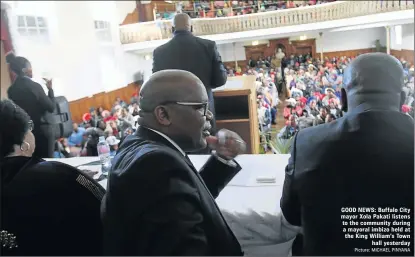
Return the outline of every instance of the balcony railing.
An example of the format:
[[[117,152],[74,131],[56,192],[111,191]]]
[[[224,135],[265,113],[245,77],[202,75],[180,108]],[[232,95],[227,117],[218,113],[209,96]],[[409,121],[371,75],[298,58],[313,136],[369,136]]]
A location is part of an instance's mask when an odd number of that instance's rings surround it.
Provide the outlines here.
[[[212,18],[198,18],[192,20],[193,30],[193,34],[198,36],[248,31],[256,30],[321,22],[388,12],[414,9],[414,1],[407,0],[393,1],[380,0],[376,1],[342,1],[298,8],[273,11],[244,15],[228,17]],[[160,20],[156,21],[124,25],[120,27],[120,39],[122,44],[126,44],[156,40],[167,39],[172,38],[172,23],[168,20]]]

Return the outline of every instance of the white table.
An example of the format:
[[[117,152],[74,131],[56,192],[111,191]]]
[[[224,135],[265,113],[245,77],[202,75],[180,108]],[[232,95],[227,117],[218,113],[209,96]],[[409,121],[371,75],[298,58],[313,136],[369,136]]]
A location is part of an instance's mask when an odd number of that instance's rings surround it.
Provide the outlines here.
[[[236,158],[242,169],[225,188],[217,198],[217,202],[220,208],[231,213],[247,213],[252,210],[258,213],[265,212],[265,213],[276,214],[280,212],[279,202],[281,197],[285,173],[285,167],[288,162],[289,155],[283,155],[265,154],[263,155],[241,155]],[[275,243],[271,240],[262,239],[269,237],[277,239],[279,235],[279,229],[275,229],[275,233],[271,234],[264,227],[268,228],[278,226],[276,220],[269,220],[264,223],[261,218],[262,228],[258,226],[256,232],[251,231],[252,227],[256,228],[258,224],[256,220],[250,220],[251,229],[235,229],[243,221],[237,221],[236,225],[230,224],[231,229],[232,229],[240,242],[245,254],[251,256],[290,256],[293,239],[295,235],[288,241],[281,243]],[[98,157],[77,157],[66,159],[48,159],[48,161],[59,161],[73,166],[77,166],[98,160]],[[200,169],[209,157],[208,155],[190,155],[189,157],[197,169]],[[257,182],[257,178],[275,178],[275,182],[263,184]],[[98,170],[100,166],[81,166],[80,169]],[[245,240],[243,235],[252,233],[253,239]],[[99,182],[105,189],[107,180]],[[235,215],[236,220],[240,219]],[[243,224],[246,224],[246,219]]]
[[[242,169],[221,193],[217,199],[217,202],[220,208],[232,212],[246,212],[252,209],[258,212],[265,212],[273,214],[280,212],[279,202],[281,197],[285,171],[285,167],[288,162],[289,155],[261,154],[263,155],[241,155],[236,158]],[[65,159],[47,159],[65,163],[73,166],[77,166],[94,161],[98,161],[98,157],[76,157]],[[200,169],[209,157],[208,155],[190,155],[189,157],[197,169]],[[275,183],[267,183],[261,184],[255,180],[258,178],[275,178]],[[106,180],[99,182],[105,189],[106,185]],[[93,166],[83,166],[79,168],[92,169],[91,167],[98,168]]]

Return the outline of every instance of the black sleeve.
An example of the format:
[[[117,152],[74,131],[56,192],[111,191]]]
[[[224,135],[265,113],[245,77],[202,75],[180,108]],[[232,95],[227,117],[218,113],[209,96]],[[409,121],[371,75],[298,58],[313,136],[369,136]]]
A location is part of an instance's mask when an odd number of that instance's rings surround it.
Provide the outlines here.
[[[298,195],[297,188],[294,187],[295,179],[295,174],[296,148],[296,144],[298,133],[292,141],[291,151],[291,155],[287,166],[285,172],[286,172],[285,177],[282,196],[280,203],[280,206],[283,214],[287,221],[292,225],[301,226],[301,207]]]
[[[241,169],[238,163],[234,161],[237,165],[235,168],[222,162],[218,160],[215,156],[211,156],[199,172],[210,192],[215,199],[223,189],[231,180]]]
[[[45,111],[52,112],[54,111],[55,107],[54,97],[54,93],[53,89],[48,89],[48,95],[47,97],[43,89],[39,83],[33,82],[33,89],[38,101],[39,106]]]
[[[212,85],[209,85],[213,88],[219,87],[225,84],[227,80],[227,73],[225,68],[222,62],[221,57],[217,49],[216,43],[214,41],[213,43],[213,50],[212,69],[212,73],[211,77]]]
[[[127,253],[133,255],[178,256],[196,255],[203,256],[210,255],[206,234],[203,228],[204,218],[201,209],[201,200],[197,189],[189,174],[190,170],[185,162],[181,163],[177,157],[164,152],[158,153],[151,152],[141,157],[140,163],[132,164],[128,170],[122,175],[109,180],[106,198],[113,200],[105,202],[107,207],[112,206],[113,210],[106,209],[113,215],[105,217],[109,222],[120,221],[126,226],[137,225],[130,242],[134,242],[134,252]],[[123,252],[115,246],[111,254]],[[120,207],[125,213],[119,213]]]

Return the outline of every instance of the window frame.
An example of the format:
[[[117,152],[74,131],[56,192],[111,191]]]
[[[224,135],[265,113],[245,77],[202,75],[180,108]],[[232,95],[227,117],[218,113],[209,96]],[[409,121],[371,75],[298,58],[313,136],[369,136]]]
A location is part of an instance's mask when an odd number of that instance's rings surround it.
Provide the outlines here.
[[[42,16],[30,15],[17,15],[17,30],[20,36],[27,37],[31,39],[38,39],[40,38],[45,39],[46,42],[49,42],[49,30],[47,20],[46,18]],[[35,26],[29,26],[28,24],[27,17],[34,18],[35,24]],[[43,26],[40,26],[40,24],[39,19],[43,19]],[[21,20],[19,19],[24,19],[22,20],[24,24],[21,24]],[[31,30],[32,32],[37,31],[34,33],[30,33]]]

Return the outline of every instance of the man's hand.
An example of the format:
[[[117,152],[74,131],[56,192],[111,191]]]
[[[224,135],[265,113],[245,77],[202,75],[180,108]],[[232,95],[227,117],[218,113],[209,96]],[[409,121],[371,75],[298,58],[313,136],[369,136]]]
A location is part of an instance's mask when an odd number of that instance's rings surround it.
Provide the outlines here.
[[[44,82],[45,80],[46,86],[49,90],[50,89],[52,88],[52,79],[43,78]]]
[[[216,154],[220,157],[229,160],[234,159],[238,155],[244,153],[246,149],[246,144],[239,135],[232,131],[225,129],[221,129],[216,136],[210,136],[206,138],[208,144],[211,149],[216,151]]]

